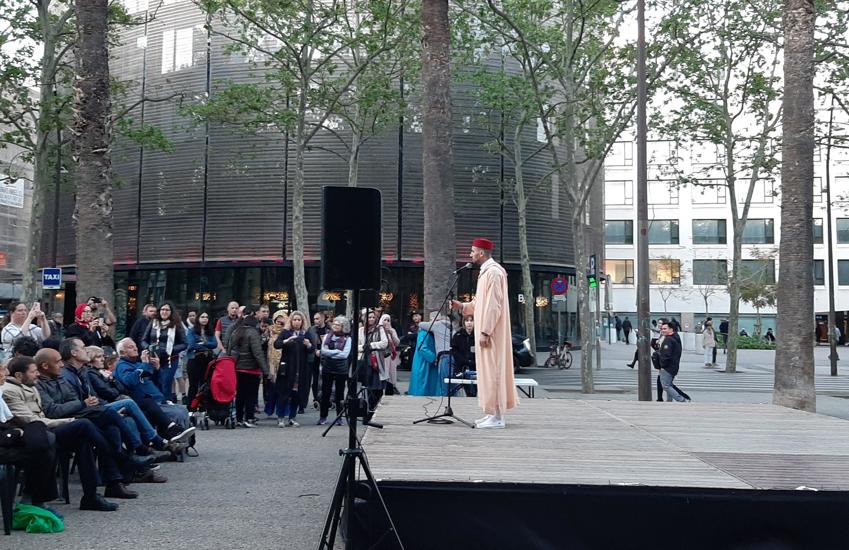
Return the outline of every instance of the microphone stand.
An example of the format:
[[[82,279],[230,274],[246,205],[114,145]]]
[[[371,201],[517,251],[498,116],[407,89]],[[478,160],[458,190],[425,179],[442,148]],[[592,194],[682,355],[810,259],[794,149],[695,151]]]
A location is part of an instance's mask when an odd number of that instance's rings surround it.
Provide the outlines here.
[[[454,374],[451,367],[448,374],[449,381],[447,387],[448,401],[443,413],[425,417],[414,421],[413,424],[417,424],[422,422],[439,423],[451,423],[455,420],[465,425],[470,428],[474,428],[474,425],[455,415],[451,406],[452,390],[451,380]],[[454,289],[458,281],[460,273],[466,269],[470,268],[472,264],[466,264],[465,266],[455,271],[453,279],[446,295],[438,311],[435,319],[431,323],[427,334],[433,334],[433,329],[436,322],[444,309],[453,295]],[[437,364],[436,362],[437,373],[439,373],[439,359],[437,355]]]

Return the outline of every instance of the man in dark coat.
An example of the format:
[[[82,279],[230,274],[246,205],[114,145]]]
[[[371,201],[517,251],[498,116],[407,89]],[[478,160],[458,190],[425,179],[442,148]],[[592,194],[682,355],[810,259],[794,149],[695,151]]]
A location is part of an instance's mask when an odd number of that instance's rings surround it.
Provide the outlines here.
[[[630,344],[629,338],[632,330],[632,325],[627,315],[622,323],[622,329],[625,338],[626,344]]]
[[[621,334],[623,326],[622,322],[618,316],[619,315],[615,315],[614,318],[614,324],[616,332],[616,341],[618,342],[622,340],[622,336]]]
[[[662,332],[664,337],[659,349],[660,369],[660,382],[667,395],[667,398],[676,401],[683,402],[687,400],[683,397],[674,386],[673,381],[679,370],[682,348],[680,339],[673,326],[669,323],[662,324]]]

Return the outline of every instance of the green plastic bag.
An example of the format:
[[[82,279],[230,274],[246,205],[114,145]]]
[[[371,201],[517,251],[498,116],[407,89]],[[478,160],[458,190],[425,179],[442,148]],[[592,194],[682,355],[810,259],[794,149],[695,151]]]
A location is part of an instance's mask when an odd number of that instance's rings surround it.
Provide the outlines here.
[[[18,503],[14,511],[13,518],[13,530],[24,530],[28,533],[56,533],[64,531],[64,525],[62,520],[49,511],[39,507],[27,504]]]

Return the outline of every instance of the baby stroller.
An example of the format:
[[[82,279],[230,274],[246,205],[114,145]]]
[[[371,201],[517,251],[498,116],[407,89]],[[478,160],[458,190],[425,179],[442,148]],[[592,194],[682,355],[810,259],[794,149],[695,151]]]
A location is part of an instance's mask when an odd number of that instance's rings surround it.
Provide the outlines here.
[[[223,425],[228,429],[234,429],[236,425],[235,403],[236,385],[235,359],[230,356],[224,355],[209,363],[206,369],[203,382],[192,402],[192,408],[200,413],[195,418],[195,423],[203,430],[209,430],[209,421],[211,420],[217,425]]]

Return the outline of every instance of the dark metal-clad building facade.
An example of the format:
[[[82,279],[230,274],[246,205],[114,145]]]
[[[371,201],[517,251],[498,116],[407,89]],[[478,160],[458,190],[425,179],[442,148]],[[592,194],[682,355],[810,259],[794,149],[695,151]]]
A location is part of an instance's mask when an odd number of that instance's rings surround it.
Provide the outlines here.
[[[238,128],[194,122],[182,113],[180,101],[147,102],[130,113],[134,121],[158,126],[173,144],[173,152],[153,150],[119,140],[113,151],[113,167],[119,184],[114,193],[116,301],[124,318],[133,319],[137,306],[149,300],[172,299],[180,306],[221,311],[231,297],[250,302],[277,300],[291,292],[291,210],[294,152],[278,132],[248,133]],[[228,82],[242,82],[261,78],[246,57],[227,53],[225,39],[213,34],[208,41],[204,15],[188,0],[176,0],[162,4],[153,22],[124,31],[121,45],[113,49],[112,74],[131,85],[127,102],[182,93],[184,103],[197,100]],[[401,317],[418,304],[412,295],[420,289],[423,255],[421,119],[414,113],[397,126],[367,141],[361,153],[358,185],[380,189],[383,199],[383,257],[386,263],[384,289],[396,296],[389,310]],[[497,242],[496,256],[511,270],[511,295],[517,312],[519,255],[517,213],[509,194],[503,193],[498,180],[511,181],[513,166],[481,148],[492,137],[479,123],[480,110],[466,84],[459,83],[453,89],[455,197],[444,197],[446,215],[456,216],[458,261],[465,261],[472,237],[485,236]],[[574,273],[568,202],[552,185],[533,195],[528,208],[529,245],[538,294],[545,295],[551,276]],[[348,167],[340,144],[329,132],[317,134],[306,157],[304,231],[309,293],[319,300],[318,266],[321,238],[321,186],[347,184]],[[47,241],[58,231],[58,265],[72,269],[75,261],[72,225],[73,195],[62,195],[58,220],[51,220],[44,233]],[[547,156],[538,154],[525,165],[526,181],[533,183],[547,171]],[[526,134],[528,152],[537,144],[535,127]],[[466,280],[460,283],[468,292],[474,281]],[[45,255],[43,265],[53,262]]]

